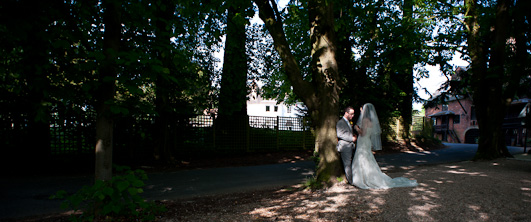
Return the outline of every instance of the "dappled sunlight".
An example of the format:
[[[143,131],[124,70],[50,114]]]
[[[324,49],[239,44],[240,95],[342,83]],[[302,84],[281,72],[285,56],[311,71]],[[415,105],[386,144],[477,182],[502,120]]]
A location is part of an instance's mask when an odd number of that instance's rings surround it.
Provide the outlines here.
[[[422,156],[435,154],[433,152],[427,151],[404,151],[404,153],[409,153],[407,154]]]
[[[425,205],[415,205],[408,208],[408,214],[412,219],[415,218],[422,218],[419,220],[428,221],[432,221],[435,219],[431,216],[430,216],[429,212],[434,209],[440,207],[439,205],[428,203],[423,204]]]
[[[456,174],[465,174],[471,176],[486,176],[484,177],[489,176],[478,172],[467,172],[466,170],[462,169],[458,170],[449,170],[445,172]]]
[[[290,157],[284,157],[277,161],[279,163],[294,163],[298,161],[304,160],[306,159],[302,156],[294,155],[296,156]]]
[[[289,221],[299,220],[308,221],[334,221],[337,215],[344,215],[344,219],[366,218],[366,215],[374,214],[381,205],[385,203],[385,198],[368,198],[359,190],[351,186],[342,184],[336,184],[329,189],[317,191],[300,191],[295,194],[287,196],[279,200],[269,200],[263,203],[258,207],[245,214],[251,215],[253,219],[259,219]],[[355,207],[366,201],[370,201],[374,209],[358,208]],[[375,194],[381,193],[376,190]]]
[[[414,162],[418,164],[418,165],[423,164],[425,164],[430,163],[426,160],[418,160]]]
[[[322,212],[337,212],[347,204],[348,204],[350,196],[348,195],[342,194],[338,194],[340,195],[330,197],[328,198],[327,199],[328,206],[324,208]]]
[[[521,187],[520,190],[522,191],[523,201],[529,204],[530,202],[531,204],[531,181],[529,180],[522,180],[523,186],[525,187]]]
[[[489,219],[488,214],[484,212],[482,212],[481,207],[477,205],[469,205],[468,207],[471,211],[475,212],[478,216],[478,219],[485,221]]]
[[[440,198],[439,194],[438,194],[436,189],[432,187],[428,187],[427,184],[423,183],[419,184],[419,187],[415,188],[412,192],[409,193],[413,201],[427,201],[436,199]]]
[[[419,185],[415,187],[369,190],[360,189],[344,184],[337,184],[330,188],[316,191],[299,191],[279,199],[262,200],[260,205],[244,213],[254,220],[299,221],[338,221],[338,219],[346,221],[511,221],[528,219],[528,211],[531,201],[531,181],[528,177],[531,167],[523,168],[509,161],[486,162],[465,162],[443,165],[407,167],[388,167],[389,171],[383,171],[392,178],[399,177],[405,177],[418,180]],[[526,178],[514,180],[514,178]]]
[[[378,209],[378,208],[386,203],[385,199],[381,197],[376,197],[372,199],[371,202],[368,203],[368,206],[372,209]]]
[[[410,220],[417,221],[419,220],[424,221],[431,221],[436,219],[429,213],[436,210],[442,206],[438,202],[440,198],[440,195],[436,187],[437,182],[433,181],[426,181],[422,182],[419,182],[419,186],[415,187],[409,193],[408,191],[409,199],[408,197],[409,206],[406,211],[407,215]]]
[[[460,166],[451,165],[446,167],[451,169],[446,171],[447,173],[458,174],[463,174],[471,176],[484,176],[484,177],[488,176],[488,175],[478,172],[468,172],[469,170],[458,167]]]

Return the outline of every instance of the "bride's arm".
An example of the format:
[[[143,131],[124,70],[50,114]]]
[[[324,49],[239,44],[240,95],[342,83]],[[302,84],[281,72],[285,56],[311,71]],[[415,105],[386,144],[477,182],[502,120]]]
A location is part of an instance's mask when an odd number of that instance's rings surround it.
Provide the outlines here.
[[[354,128],[358,133],[360,136],[363,135],[363,132],[361,128],[357,125],[355,125]]]
[[[366,118],[365,117],[362,121],[362,124],[363,128],[359,127],[361,126],[356,125],[355,127],[357,131],[358,131],[360,136],[364,136],[366,132],[366,130],[370,129],[372,125],[370,120]]]

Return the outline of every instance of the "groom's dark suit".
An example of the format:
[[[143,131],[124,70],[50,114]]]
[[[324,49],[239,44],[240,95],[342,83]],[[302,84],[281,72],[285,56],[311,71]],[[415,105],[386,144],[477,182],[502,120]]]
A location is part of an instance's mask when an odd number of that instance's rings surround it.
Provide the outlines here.
[[[340,154],[344,168],[345,173],[348,183],[352,184],[352,177],[353,179],[352,170],[352,166],[353,154],[355,150],[355,144],[353,140],[353,129],[344,117],[343,117],[337,122],[336,127],[337,136],[338,140],[337,149]]]

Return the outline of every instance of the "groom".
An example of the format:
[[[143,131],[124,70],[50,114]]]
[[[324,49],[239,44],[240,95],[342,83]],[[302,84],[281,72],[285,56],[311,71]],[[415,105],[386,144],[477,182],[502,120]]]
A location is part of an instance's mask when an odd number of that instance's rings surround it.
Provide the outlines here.
[[[353,179],[352,170],[352,164],[353,156],[355,149],[355,143],[358,137],[353,133],[353,129],[350,123],[355,114],[355,110],[351,107],[345,108],[343,117],[337,122],[336,127],[337,138],[338,140],[337,149],[340,154],[344,169],[346,177],[348,183],[352,185],[352,177]]]

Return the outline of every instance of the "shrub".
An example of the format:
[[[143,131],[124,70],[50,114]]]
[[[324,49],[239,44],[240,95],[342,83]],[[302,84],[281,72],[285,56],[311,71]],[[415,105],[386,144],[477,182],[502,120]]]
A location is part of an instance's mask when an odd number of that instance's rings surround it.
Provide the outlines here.
[[[166,210],[163,206],[159,206],[152,202],[145,201],[139,194],[143,192],[144,182],[147,178],[147,174],[142,170],[132,170],[128,167],[124,166],[115,166],[116,174],[110,181],[97,181],[91,186],[85,186],[76,193],[72,195],[68,196],[65,190],[59,191],[50,198],[65,199],[61,205],[62,209],[71,209],[77,212],[83,212],[77,217],[75,213],[70,219],[73,221],[91,221],[98,218],[102,218],[106,221],[113,220],[120,218],[135,218],[145,220],[155,220],[155,214]]]

